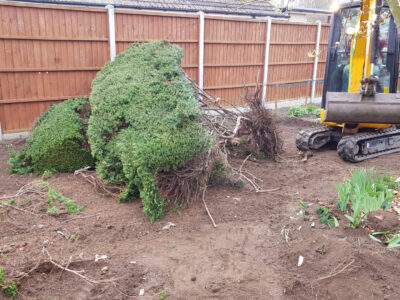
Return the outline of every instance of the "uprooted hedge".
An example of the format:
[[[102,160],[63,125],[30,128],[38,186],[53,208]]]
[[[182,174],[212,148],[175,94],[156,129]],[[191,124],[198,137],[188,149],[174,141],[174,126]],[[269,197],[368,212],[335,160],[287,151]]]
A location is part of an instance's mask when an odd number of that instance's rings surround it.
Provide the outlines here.
[[[204,155],[209,147],[209,137],[201,125],[199,119],[201,112],[190,83],[185,77],[180,66],[182,52],[180,48],[165,41],[158,41],[144,44],[132,44],[128,49],[117,56],[115,61],[107,63],[97,75],[92,84],[92,91],[90,98],[92,113],[89,123],[88,136],[93,156],[95,157],[97,173],[106,183],[127,182],[126,190],[120,195],[120,201],[131,200],[138,196],[142,197],[144,213],[153,221],[163,216],[166,202],[160,195],[157,183],[157,174],[178,169],[198,156]]]
[[[90,151],[86,136],[86,132],[90,109],[87,99],[83,98],[74,99],[68,100],[58,105],[53,105],[45,112],[39,118],[31,136],[27,140],[25,148],[17,153],[11,152],[9,163],[11,165],[10,172],[22,174],[30,172],[41,174],[46,171],[57,172],[70,172],[83,167],[90,166],[94,164]]]

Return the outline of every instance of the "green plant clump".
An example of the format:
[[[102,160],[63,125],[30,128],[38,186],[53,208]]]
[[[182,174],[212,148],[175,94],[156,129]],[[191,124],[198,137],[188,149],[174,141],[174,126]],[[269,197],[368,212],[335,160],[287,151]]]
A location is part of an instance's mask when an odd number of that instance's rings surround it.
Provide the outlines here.
[[[53,105],[45,112],[41,116],[38,121],[38,125],[34,129],[31,136],[27,140],[26,147],[17,153],[10,151],[10,158],[8,162],[11,166],[8,170],[12,173],[24,174],[31,172],[38,174],[51,174],[51,172],[72,172],[80,168],[94,164],[87,141],[86,135],[87,122],[90,110],[86,98],[70,99],[58,105]]]
[[[0,288],[3,293],[5,296],[10,298],[15,299],[18,290],[15,281],[13,281],[9,282],[5,280],[4,275],[4,268],[0,266]]]
[[[127,201],[139,196],[142,198],[144,211],[151,221],[161,218],[164,214],[165,203],[158,192],[156,174],[162,171],[175,170],[198,155],[205,153],[210,146],[210,139],[202,127],[199,120],[201,112],[190,83],[186,78],[180,66],[182,51],[178,46],[169,44],[166,40],[140,44],[134,43],[128,49],[117,56],[113,62],[108,62],[92,82],[92,92],[90,96],[92,114],[89,122],[88,135],[92,153],[97,162],[96,167],[98,175],[107,183],[128,182],[126,189],[120,196],[120,201]]]
[[[46,188],[47,192],[48,198],[45,202],[50,205],[53,204],[53,200],[57,200],[63,204],[66,208],[68,213],[77,213],[83,210],[84,206],[78,205],[71,199],[64,196],[63,194],[59,193],[52,188],[50,186],[47,182],[40,180],[34,181]],[[59,213],[57,208],[53,206],[53,207],[47,209],[47,213],[51,214],[55,214]]]
[[[366,218],[369,212],[381,209],[389,209],[392,204],[392,200],[394,199],[393,190],[388,187],[392,186],[388,181],[388,177],[383,176],[373,169],[367,170],[363,168],[363,169],[354,170],[351,178],[345,180],[343,184],[336,184],[336,186],[339,191],[339,200],[337,204],[340,210],[344,212],[347,210],[349,201],[350,201],[351,215],[344,215],[351,222],[353,227],[356,228],[360,225],[364,218]]]
[[[317,117],[320,117],[321,111],[321,109],[315,106],[309,105],[307,106],[293,106],[289,108],[288,113],[290,115],[297,117],[303,116],[309,114],[313,114]]]

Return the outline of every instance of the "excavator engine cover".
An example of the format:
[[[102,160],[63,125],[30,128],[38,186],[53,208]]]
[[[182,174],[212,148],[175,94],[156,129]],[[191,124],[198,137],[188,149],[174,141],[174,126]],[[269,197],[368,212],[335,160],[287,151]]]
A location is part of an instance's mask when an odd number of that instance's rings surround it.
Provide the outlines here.
[[[368,97],[358,93],[334,92],[328,92],[326,96],[326,107],[323,122],[348,123],[383,123],[400,124],[400,94],[375,94],[374,96]]]

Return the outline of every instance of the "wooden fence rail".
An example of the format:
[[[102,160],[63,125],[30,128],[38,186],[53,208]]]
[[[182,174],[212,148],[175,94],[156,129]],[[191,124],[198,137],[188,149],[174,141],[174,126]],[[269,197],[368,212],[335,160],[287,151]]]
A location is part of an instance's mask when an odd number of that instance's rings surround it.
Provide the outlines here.
[[[94,8],[74,6],[33,4],[0,1],[0,134],[29,131],[34,120],[53,103],[58,103],[66,99],[90,95],[91,82],[97,73],[110,58],[108,12],[107,8]],[[227,99],[237,105],[242,104],[243,86],[255,86],[257,79],[261,85],[264,67],[267,21],[263,20],[206,16],[204,22],[204,64],[203,75],[204,89],[215,96]],[[314,50],[317,37],[317,25],[272,21],[271,32],[268,84],[266,102],[310,96],[314,60],[306,54]],[[189,76],[198,82],[199,70],[199,14],[160,13],[119,9],[115,9],[115,41],[117,54],[126,49],[130,43],[164,39],[180,46],[185,54],[181,66]],[[322,58],[326,55],[329,31],[329,25],[322,24],[320,49],[322,54],[318,64],[317,80],[323,79],[325,63]],[[317,82],[316,94],[320,95],[322,91],[322,82]],[[294,85],[283,86],[279,84],[292,83]]]

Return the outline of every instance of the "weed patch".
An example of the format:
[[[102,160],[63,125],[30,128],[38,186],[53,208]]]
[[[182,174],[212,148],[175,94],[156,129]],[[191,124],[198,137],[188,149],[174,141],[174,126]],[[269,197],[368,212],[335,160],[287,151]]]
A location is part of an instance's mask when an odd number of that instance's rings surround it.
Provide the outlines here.
[[[298,117],[310,114],[314,114],[316,117],[320,117],[321,113],[321,109],[315,106],[307,105],[309,106],[293,106],[289,108],[288,113],[289,115],[293,116]]]
[[[342,212],[346,212],[349,207],[350,215],[344,215],[352,224],[353,228],[357,228],[367,216],[369,212],[381,209],[388,209],[392,206],[392,201],[395,197],[393,194],[393,190],[388,187],[393,185],[388,180],[389,177],[381,175],[376,170],[372,169],[368,170],[364,169],[357,169],[353,171],[351,178],[347,179],[341,184],[335,184],[339,192],[339,200],[336,202],[339,208]]]
[[[46,201],[47,204],[52,205],[55,199],[56,200],[57,200],[61,203],[66,207],[68,213],[77,213],[83,210],[84,206],[78,205],[71,199],[66,197],[62,194],[57,192],[52,188],[50,186],[47,182],[40,180],[38,180],[34,182],[38,184],[39,184],[45,188],[48,196],[48,198]],[[57,214],[58,212],[58,208],[53,206],[53,207],[47,209],[47,213],[50,214]]]
[[[9,282],[5,280],[4,275],[4,268],[0,266],[0,288],[3,293],[5,296],[10,298],[15,299],[15,298],[17,294],[17,286],[15,282],[13,281]]]

